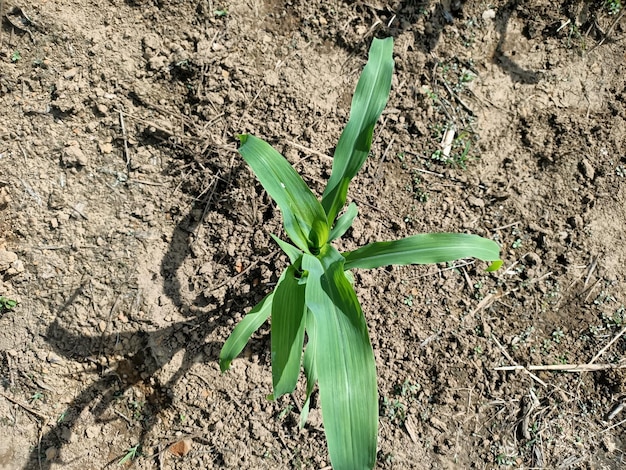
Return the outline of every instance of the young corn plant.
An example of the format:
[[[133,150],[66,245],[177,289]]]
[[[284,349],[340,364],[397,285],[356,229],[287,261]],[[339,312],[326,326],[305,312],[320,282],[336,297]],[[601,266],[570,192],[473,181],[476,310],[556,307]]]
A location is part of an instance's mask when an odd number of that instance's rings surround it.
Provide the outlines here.
[[[388,265],[427,264],[444,262],[470,257],[492,262],[488,270],[499,268],[499,246],[493,241],[469,234],[433,233],[415,235],[401,240],[378,242],[342,254],[330,243],[346,233],[357,214],[357,207],[353,202],[339,215],[346,202],[348,186],[363,164],[370,151],[374,126],[387,102],[393,70],[393,40],[373,40],[368,60],[356,87],[349,120],[336,146],[331,174],[320,202],[285,158],[264,141],[251,135],[240,135],[240,153],[282,212],[285,230],[292,244],[271,235],[292,261],[281,275],[275,289],[248,313],[235,328],[220,352],[220,370],[226,371],[235,357],[242,351],[252,334],[271,316],[271,359],[274,399],[294,391],[302,365],[306,379],[306,400],[302,409],[300,426],[306,422],[312,390],[318,385],[323,421],[331,463],[336,470],[373,469],[376,459],[378,420],[378,399],[375,362],[365,318],[355,292],[350,270],[358,268],[370,269]]]

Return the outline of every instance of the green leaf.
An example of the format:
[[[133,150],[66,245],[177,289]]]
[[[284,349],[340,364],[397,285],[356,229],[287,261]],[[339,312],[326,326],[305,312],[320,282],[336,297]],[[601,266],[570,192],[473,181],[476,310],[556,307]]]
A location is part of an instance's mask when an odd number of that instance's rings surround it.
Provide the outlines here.
[[[390,265],[428,264],[451,261],[458,259],[471,257],[486,261],[499,261],[500,248],[496,242],[476,235],[452,233],[430,233],[412,236],[401,240],[372,243],[354,251],[342,254],[345,258],[345,269],[362,268],[367,269]]]
[[[501,260],[496,260],[491,263],[486,270],[488,272],[492,272],[496,271],[503,265],[503,261]]]
[[[375,465],[378,421],[378,406],[375,361],[364,317],[354,291],[344,273],[343,258],[335,249],[328,245],[321,252],[319,259],[305,253],[302,267],[309,272],[306,287],[306,304],[315,319],[315,372],[317,372],[323,420],[331,462],[335,470],[360,469],[371,469]]]
[[[10,299],[3,296],[0,296],[0,314],[6,312],[13,310],[17,305],[18,303],[16,300]]]
[[[277,203],[283,215],[285,230],[294,243],[303,251],[310,251],[315,255],[328,239],[329,229],[324,211],[318,200],[298,174],[284,157],[263,140],[250,135],[240,135],[241,146],[239,152],[252,169],[266,191]]]
[[[343,236],[347,230],[351,227],[354,220],[358,213],[358,209],[355,203],[351,203],[347,208],[345,213],[337,219],[335,225],[330,232],[329,241],[332,241],[339,238]]]
[[[284,276],[274,291],[274,298],[272,303],[271,326],[271,351],[272,373],[274,392],[274,399],[284,394],[290,393],[294,390],[299,376],[304,337],[306,316],[305,295],[305,284],[300,284],[294,266],[288,266]]]
[[[251,336],[270,316],[272,309],[272,304],[274,292],[268,295],[251,310],[239,323],[235,328],[225,343],[220,353],[219,361],[221,372],[228,370],[233,359],[241,353]]]
[[[304,353],[303,366],[307,383],[306,390],[306,399],[300,414],[299,428],[303,428],[306,422],[308,416],[310,405],[310,398],[316,383],[317,383],[317,372],[315,366],[316,348],[317,340],[314,315],[309,312],[306,319],[307,346]]]
[[[322,198],[322,204],[330,226],[345,203],[349,184],[362,166],[370,151],[374,127],[387,102],[391,86],[391,80],[393,72],[393,38],[388,38],[383,40],[374,39],[370,48],[368,61],[359,79],[352,101],[349,120],[339,140],[334,155],[331,177]]]
[[[288,256],[292,264],[296,263],[298,259],[300,259],[303,254],[303,252],[297,248],[290,244],[284,241],[278,237],[272,234],[270,234],[274,240],[279,246]]]

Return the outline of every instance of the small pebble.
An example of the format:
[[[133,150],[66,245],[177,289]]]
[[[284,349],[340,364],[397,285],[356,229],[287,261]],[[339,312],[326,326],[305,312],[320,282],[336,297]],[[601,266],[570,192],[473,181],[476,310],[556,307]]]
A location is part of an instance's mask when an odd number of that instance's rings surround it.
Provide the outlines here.
[[[61,430],[61,437],[64,441],[68,442],[72,441],[73,437],[73,434],[70,428],[64,426]]]
[[[54,447],[48,447],[45,451],[45,455],[46,461],[50,462],[56,458],[58,454],[58,449]]]
[[[113,146],[110,142],[106,142],[104,143],[98,144],[101,153],[111,153],[113,150]]]
[[[496,14],[495,10],[491,9],[486,9],[482,14],[482,19],[486,21],[495,19],[496,15]]]
[[[192,447],[192,439],[184,439],[171,445],[168,449],[170,453],[179,457],[183,457],[189,453]]]
[[[77,75],[79,68],[77,66],[66,71],[63,76],[66,79],[71,79]]]
[[[67,146],[63,149],[61,158],[63,163],[66,167],[84,167],[89,163],[87,158],[76,141],[70,141]]]
[[[14,262],[18,260],[18,256],[14,252],[2,250],[0,250],[0,271],[7,270]]]
[[[468,198],[467,199],[469,204],[475,207],[484,208],[485,206],[485,204],[483,200],[479,198],[472,196],[468,196]]]
[[[92,439],[100,435],[100,427],[96,425],[91,425],[93,426],[88,426],[85,430],[85,434],[87,438]]]
[[[47,362],[53,364],[61,364],[63,363],[63,359],[59,356],[53,352],[49,352],[46,358]]]

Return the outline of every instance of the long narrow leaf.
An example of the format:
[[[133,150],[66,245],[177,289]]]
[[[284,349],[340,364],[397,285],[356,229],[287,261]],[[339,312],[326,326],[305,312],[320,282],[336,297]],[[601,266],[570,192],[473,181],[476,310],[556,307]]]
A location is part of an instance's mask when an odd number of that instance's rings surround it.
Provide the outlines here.
[[[302,256],[303,252],[299,250],[299,249],[288,243],[276,236],[272,234],[270,234],[274,240],[279,246],[288,256],[292,265]]]
[[[268,295],[251,310],[237,325],[225,343],[220,352],[219,361],[221,371],[224,372],[229,369],[232,360],[241,353],[251,336],[269,317],[271,313],[274,293],[273,292]]]
[[[318,259],[306,253],[303,258],[303,268],[308,271],[306,290],[306,304],[315,319],[315,367],[318,377],[323,420],[331,462],[335,470],[371,469],[375,465],[378,419],[378,407],[375,362],[364,317],[352,286],[345,276],[342,256],[333,248],[327,245]]]
[[[358,213],[358,209],[355,203],[351,203],[347,208],[345,213],[340,217],[337,220],[335,225],[330,232],[329,241],[332,241],[341,237],[345,234],[345,233],[351,226],[354,220]]]
[[[305,285],[299,283],[299,279],[295,277],[296,270],[293,266],[289,266],[282,281],[276,287],[272,304],[271,343],[272,372],[274,392],[274,399],[284,394],[293,392],[299,376],[303,345],[306,316],[305,295]]]
[[[252,169],[266,191],[277,203],[282,213],[286,232],[293,241],[301,250],[317,252],[322,245],[327,242],[329,231],[325,213],[318,200],[298,174],[284,157],[263,140],[250,135],[239,135],[242,144],[239,148],[239,152]]]
[[[303,366],[307,383],[306,390],[306,398],[300,414],[299,428],[303,428],[306,422],[309,412],[311,395],[317,382],[317,374],[315,362],[316,354],[317,336],[315,324],[315,317],[309,310],[306,320],[307,345],[304,353]]]
[[[452,233],[431,233],[429,234],[420,234],[396,241],[376,242],[365,246],[354,251],[342,254],[345,258],[345,269],[362,268],[367,269],[390,265],[428,264],[451,261],[458,259],[471,257],[486,261],[499,261],[500,248],[496,242],[475,235]]]
[[[370,48],[368,61],[359,79],[352,101],[349,120],[340,138],[335,151],[331,176],[322,198],[322,205],[327,215],[328,222],[331,226],[338,213],[345,203],[349,184],[362,166],[370,151],[374,126],[386,104],[390,90],[394,64],[392,55],[393,47],[393,38],[388,38],[383,40],[374,39]]]

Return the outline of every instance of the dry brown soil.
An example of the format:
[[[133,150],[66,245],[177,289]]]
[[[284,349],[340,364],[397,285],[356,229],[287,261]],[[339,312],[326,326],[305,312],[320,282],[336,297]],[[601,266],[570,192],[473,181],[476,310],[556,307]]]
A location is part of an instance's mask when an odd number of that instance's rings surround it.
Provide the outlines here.
[[[625,304],[626,300],[626,83],[624,46],[626,19],[607,10],[604,1],[438,1],[198,0],[3,0],[0,45],[0,295],[20,302],[0,316],[0,469],[205,469],[329,469],[318,401],[304,430],[296,426],[303,391],[270,403],[269,327],[262,328],[228,374],[219,374],[218,351],[236,322],[272,287],[286,262],[268,235],[282,232],[280,214],[236,152],[235,134],[250,132],[265,138],[282,151],[319,195],[329,174],[333,146],[347,120],[351,95],[373,36],[394,36],[396,68],[389,104],[377,127],[371,156],[348,194],[361,208],[342,248],[429,231],[463,231],[489,237],[501,243],[505,267],[492,275],[479,263],[357,271],[355,284],[369,324],[378,367],[380,402],[379,469],[498,468],[626,468]],[[454,137],[448,157],[440,145],[446,136]]]

